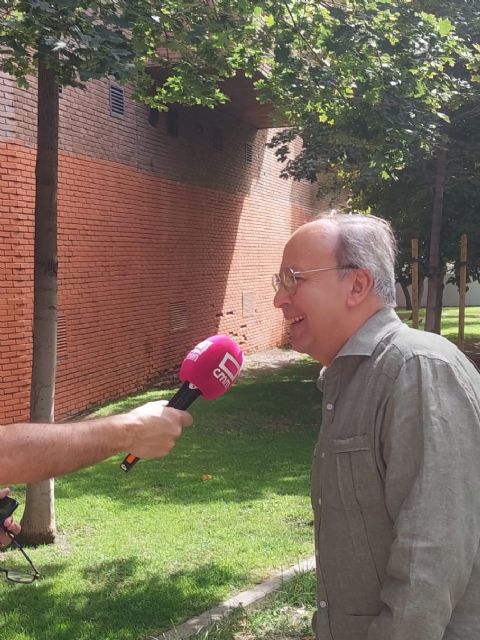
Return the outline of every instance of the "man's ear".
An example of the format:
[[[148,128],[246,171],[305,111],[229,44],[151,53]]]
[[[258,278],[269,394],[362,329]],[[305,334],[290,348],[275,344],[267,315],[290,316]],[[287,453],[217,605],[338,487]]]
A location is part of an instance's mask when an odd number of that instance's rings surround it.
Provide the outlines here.
[[[374,282],[371,273],[365,269],[355,269],[350,275],[350,287],[348,293],[346,302],[348,307],[353,308],[359,306],[370,294],[373,288]]]

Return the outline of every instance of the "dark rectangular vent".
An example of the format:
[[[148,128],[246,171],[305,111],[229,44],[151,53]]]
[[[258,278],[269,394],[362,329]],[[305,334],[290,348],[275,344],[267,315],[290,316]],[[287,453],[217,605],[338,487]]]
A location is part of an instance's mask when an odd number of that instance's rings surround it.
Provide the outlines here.
[[[166,120],[167,132],[169,136],[176,137],[179,135],[179,124],[178,111],[174,109],[169,109],[167,113]]]
[[[110,89],[110,111],[112,116],[117,117],[123,117],[125,112],[125,101],[124,92],[123,88],[111,84]]]
[[[251,143],[245,143],[245,162],[248,163],[252,163],[253,161],[253,147]]]
[[[59,315],[57,321],[57,357],[67,352],[67,339],[66,322],[64,317]]]
[[[158,123],[159,119],[159,115],[160,115],[158,110],[153,108],[150,108],[149,112],[148,119],[149,124],[153,127],[156,127]]]
[[[223,130],[220,128],[216,127],[213,131],[212,144],[213,142],[213,149],[217,151],[222,151],[223,149]]]
[[[179,301],[181,302],[170,303],[169,315],[170,317],[170,330],[173,332],[182,330],[186,328],[188,323],[187,312],[187,305],[186,301]]]
[[[242,294],[242,317],[252,317],[255,313],[255,291],[243,291]]]

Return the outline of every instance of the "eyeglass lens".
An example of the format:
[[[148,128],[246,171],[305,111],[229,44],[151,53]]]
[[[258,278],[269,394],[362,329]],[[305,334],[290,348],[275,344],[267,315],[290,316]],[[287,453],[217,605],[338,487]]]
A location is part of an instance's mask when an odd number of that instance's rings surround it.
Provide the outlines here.
[[[272,286],[277,293],[282,285],[288,292],[294,292],[296,288],[296,280],[295,275],[292,269],[288,268],[283,268],[279,274],[275,274],[272,278]]]
[[[6,579],[12,582],[22,583],[26,584],[31,583],[41,576],[40,574],[34,565],[32,561],[24,549],[22,544],[17,541],[14,535],[10,532],[6,531],[9,536],[12,540],[12,544],[19,550],[30,565],[34,573],[28,573],[20,571],[6,569],[0,568],[0,570],[6,574]]]
[[[37,577],[36,575],[32,574],[28,574],[12,570],[8,570],[6,573],[6,579],[12,582],[19,583],[28,584],[33,582]]]

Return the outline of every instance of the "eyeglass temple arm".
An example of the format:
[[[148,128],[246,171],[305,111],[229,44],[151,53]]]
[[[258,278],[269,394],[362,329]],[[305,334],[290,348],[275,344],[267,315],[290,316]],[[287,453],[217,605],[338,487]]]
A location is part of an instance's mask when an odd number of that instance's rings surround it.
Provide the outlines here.
[[[25,551],[22,544],[18,541],[16,539],[13,533],[9,531],[3,527],[4,530],[11,539],[14,546],[20,551],[27,561],[37,576],[41,575],[35,566],[30,558]]]

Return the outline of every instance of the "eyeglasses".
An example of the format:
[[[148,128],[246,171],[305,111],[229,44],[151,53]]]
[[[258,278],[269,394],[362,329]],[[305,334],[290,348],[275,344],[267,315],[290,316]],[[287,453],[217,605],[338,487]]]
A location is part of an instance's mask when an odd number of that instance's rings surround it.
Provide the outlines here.
[[[40,572],[38,571],[20,543],[15,538],[11,532],[5,530],[12,540],[12,544],[20,551],[28,562],[34,573],[28,573],[10,569],[0,568],[0,572],[4,573],[7,580],[12,582],[19,583],[28,584],[32,583],[40,577]]]
[[[272,284],[275,291],[278,292],[281,286],[285,289],[289,295],[294,295],[296,292],[298,284],[297,276],[307,273],[322,272],[336,270],[357,269],[358,267],[351,265],[346,265],[344,266],[340,266],[299,271],[295,271],[291,268],[286,267],[282,269],[280,273],[272,275]]]

